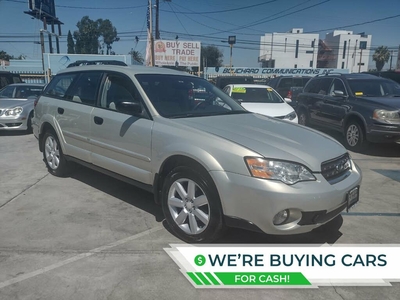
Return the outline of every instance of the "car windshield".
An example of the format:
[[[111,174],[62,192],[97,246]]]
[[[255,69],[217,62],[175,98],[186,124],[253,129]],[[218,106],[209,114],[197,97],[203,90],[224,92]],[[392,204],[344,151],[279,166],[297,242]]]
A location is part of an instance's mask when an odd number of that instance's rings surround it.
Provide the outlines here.
[[[42,91],[42,87],[38,86],[20,85],[9,85],[0,90],[0,98],[9,98],[26,99],[31,96],[38,96],[40,95]]]
[[[203,79],[197,77],[180,75],[148,74],[139,74],[135,76],[155,108],[161,116],[168,118],[194,117],[216,115],[248,113],[245,109],[214,85]]]
[[[246,87],[234,86],[232,90],[231,97],[241,102],[268,103],[283,103],[284,101],[272,88],[268,87]]]
[[[400,85],[393,81],[389,80],[362,80],[356,79],[358,80],[349,80],[349,85],[351,90],[355,96],[379,97],[386,96],[391,96],[400,97]]]

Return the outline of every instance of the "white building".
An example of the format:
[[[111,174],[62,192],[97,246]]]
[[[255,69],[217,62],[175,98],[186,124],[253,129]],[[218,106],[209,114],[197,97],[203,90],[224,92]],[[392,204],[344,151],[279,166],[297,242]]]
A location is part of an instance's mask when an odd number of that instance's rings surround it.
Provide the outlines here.
[[[325,40],[322,42],[324,47],[323,51],[325,52],[329,51],[330,55],[322,57],[320,48],[318,60],[318,67],[334,68],[339,69],[348,69],[351,73],[368,71],[368,67],[370,56],[370,51],[372,36],[363,33],[357,34],[353,34],[353,31],[340,30],[336,30],[326,35]]]
[[[262,67],[269,68],[317,68],[318,45],[319,39],[319,34],[311,34],[303,33],[303,28],[295,28],[290,31],[285,33],[267,33],[261,38],[259,62],[262,62]]]

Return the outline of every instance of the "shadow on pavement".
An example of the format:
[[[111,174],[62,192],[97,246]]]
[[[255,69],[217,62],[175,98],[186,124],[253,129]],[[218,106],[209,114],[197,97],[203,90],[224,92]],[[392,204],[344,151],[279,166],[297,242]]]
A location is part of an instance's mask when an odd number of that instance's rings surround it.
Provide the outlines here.
[[[155,204],[154,199],[152,194],[142,189],[138,188],[109,176],[105,175],[101,173],[79,165],[76,165],[70,175],[70,177],[86,184],[111,196],[119,199],[142,210],[154,215],[157,222],[161,222],[164,218],[161,206]]]
[[[0,130],[0,136],[17,136],[26,135],[30,135],[33,133],[28,133],[25,131],[16,131],[4,130]]]

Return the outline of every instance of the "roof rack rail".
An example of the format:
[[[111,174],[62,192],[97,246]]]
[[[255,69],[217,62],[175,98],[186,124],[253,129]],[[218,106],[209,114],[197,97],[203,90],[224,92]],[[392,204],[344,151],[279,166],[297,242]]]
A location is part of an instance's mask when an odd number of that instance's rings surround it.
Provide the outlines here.
[[[113,60],[79,60],[75,62],[68,65],[67,68],[72,67],[78,66],[95,65],[110,65],[127,66],[127,64],[121,61]]]
[[[332,72],[328,71],[328,72],[321,74],[316,75],[316,77],[318,77],[330,75],[341,75],[345,73],[336,72]]]

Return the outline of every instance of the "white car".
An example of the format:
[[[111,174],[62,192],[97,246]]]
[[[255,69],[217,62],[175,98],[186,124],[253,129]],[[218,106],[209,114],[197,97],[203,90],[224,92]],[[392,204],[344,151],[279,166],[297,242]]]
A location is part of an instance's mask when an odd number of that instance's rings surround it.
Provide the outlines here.
[[[248,84],[229,84],[222,90],[232,98],[237,100],[248,111],[293,122],[298,124],[298,120],[295,110],[288,104],[292,101],[289,99],[284,99],[271,87],[266,85]]]

